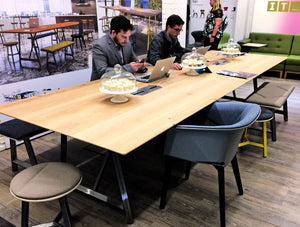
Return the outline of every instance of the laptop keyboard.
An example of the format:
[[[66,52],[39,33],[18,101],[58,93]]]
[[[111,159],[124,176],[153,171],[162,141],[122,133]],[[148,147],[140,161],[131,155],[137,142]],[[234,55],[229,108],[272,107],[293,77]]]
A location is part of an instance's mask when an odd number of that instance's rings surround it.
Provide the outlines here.
[[[151,72],[145,72],[147,73],[143,73],[142,75],[138,76],[143,79],[149,79],[149,78],[151,74]]]

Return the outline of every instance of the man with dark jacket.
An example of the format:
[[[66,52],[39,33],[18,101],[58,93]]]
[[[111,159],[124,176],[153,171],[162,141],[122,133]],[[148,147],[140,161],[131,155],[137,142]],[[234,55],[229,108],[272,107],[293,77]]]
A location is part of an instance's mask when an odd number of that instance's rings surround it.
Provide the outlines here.
[[[181,31],[183,26],[184,22],[178,15],[174,15],[169,16],[166,23],[166,30],[162,31],[151,41],[147,57],[149,62],[154,66],[157,60],[164,59],[169,57],[176,56],[175,61],[173,65],[173,69],[178,70],[183,69],[179,64],[181,60],[182,55],[188,51],[181,46],[177,38]]]

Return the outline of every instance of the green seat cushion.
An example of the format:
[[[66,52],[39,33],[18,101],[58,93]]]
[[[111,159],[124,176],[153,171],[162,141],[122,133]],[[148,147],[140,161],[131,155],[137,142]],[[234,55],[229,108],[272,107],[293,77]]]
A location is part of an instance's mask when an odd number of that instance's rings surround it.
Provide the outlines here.
[[[18,42],[16,41],[12,41],[14,42],[6,42],[2,45],[7,46],[13,46],[18,44]]]
[[[56,51],[69,46],[74,44],[76,42],[70,41],[66,41],[62,42],[55,44],[51,46],[45,47],[41,49],[43,51],[50,52],[52,53]]]
[[[300,65],[300,55],[290,55],[286,61],[287,64],[292,65]],[[299,44],[300,46],[300,43]]]

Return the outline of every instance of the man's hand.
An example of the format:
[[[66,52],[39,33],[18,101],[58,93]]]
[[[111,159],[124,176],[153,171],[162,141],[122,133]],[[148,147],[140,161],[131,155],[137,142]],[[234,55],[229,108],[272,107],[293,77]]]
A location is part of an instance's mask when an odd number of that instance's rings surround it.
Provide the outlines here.
[[[182,68],[179,63],[176,62],[175,64],[174,62],[172,68],[176,70],[181,70]]]
[[[134,72],[136,72],[136,71],[145,69],[147,65],[143,62],[137,61],[139,62],[131,62],[130,64]]]

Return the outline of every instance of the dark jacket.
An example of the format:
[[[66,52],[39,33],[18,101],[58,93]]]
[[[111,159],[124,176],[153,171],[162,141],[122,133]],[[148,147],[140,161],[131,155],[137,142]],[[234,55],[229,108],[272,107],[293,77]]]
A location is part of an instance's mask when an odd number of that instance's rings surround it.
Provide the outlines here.
[[[187,50],[181,46],[177,38],[175,40],[171,40],[167,35],[166,31],[161,31],[159,34],[154,37],[150,44],[147,57],[148,57],[148,62],[152,64],[153,65],[155,65],[156,61],[162,59],[168,58],[169,57],[176,56],[175,62],[181,62],[181,58],[183,54],[187,52]]]

